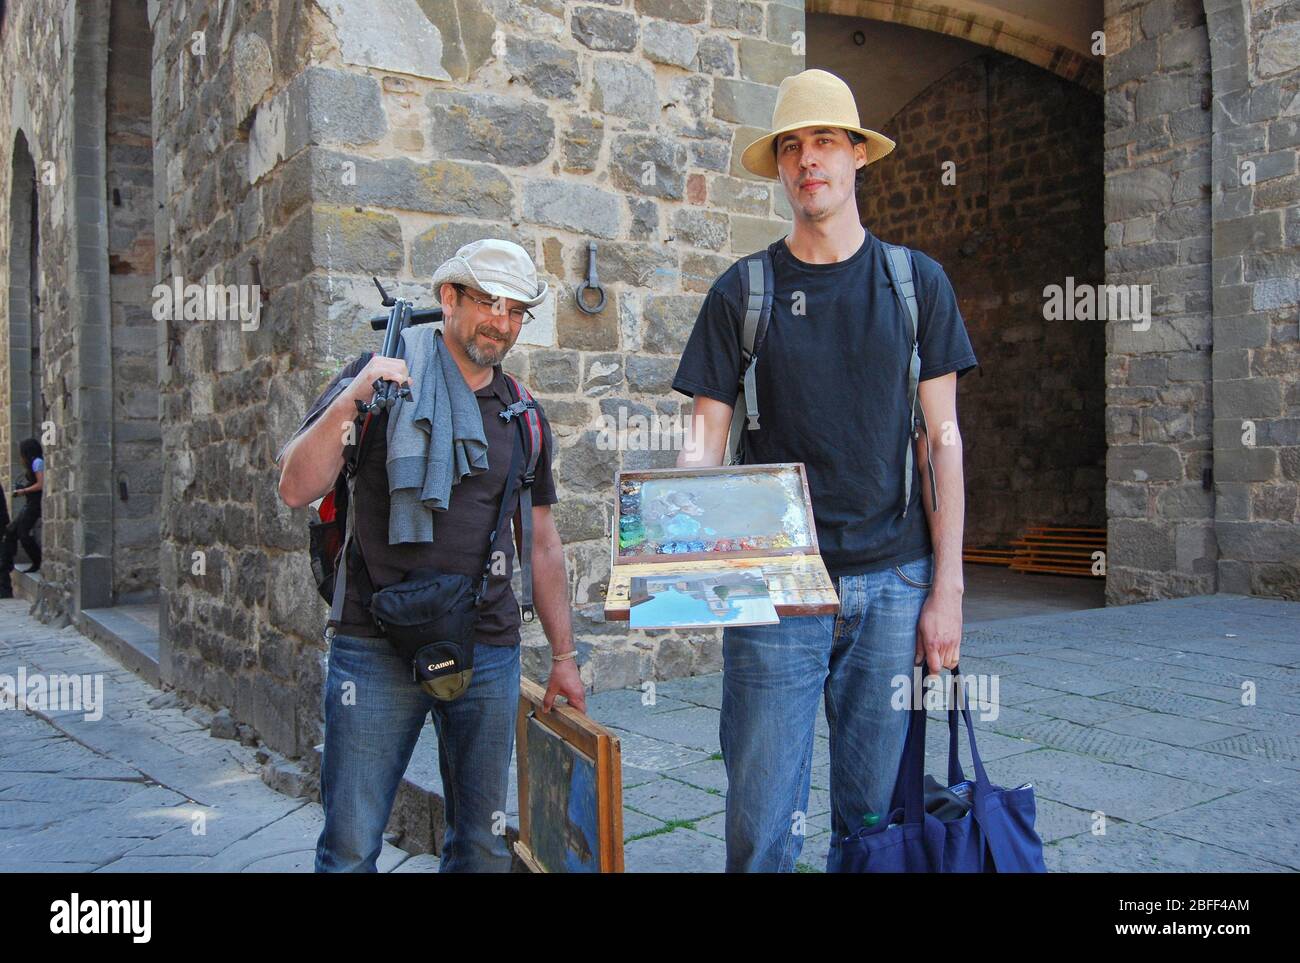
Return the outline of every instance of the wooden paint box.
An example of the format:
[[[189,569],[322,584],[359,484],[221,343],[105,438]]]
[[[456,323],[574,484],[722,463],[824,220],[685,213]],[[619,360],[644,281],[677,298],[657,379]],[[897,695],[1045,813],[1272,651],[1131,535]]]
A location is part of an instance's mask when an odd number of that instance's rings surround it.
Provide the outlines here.
[[[604,610],[607,621],[629,620],[632,603],[633,579],[683,577],[718,571],[761,570],[778,616],[834,614],[840,609],[835,586],[819,554],[806,473],[801,463],[692,469],[676,468],[618,472],[616,476],[616,502],[611,537],[611,572]]]

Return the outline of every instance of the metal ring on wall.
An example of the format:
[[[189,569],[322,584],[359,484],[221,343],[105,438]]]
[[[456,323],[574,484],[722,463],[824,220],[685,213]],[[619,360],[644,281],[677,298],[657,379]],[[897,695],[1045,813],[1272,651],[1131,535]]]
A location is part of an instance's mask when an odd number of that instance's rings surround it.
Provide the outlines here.
[[[596,263],[597,243],[591,240],[588,244],[588,268],[586,280],[576,286],[576,302],[579,309],[590,315],[598,314],[604,307],[606,300],[606,295],[598,280]],[[589,306],[584,299],[585,290],[595,290],[600,298],[594,306]]]

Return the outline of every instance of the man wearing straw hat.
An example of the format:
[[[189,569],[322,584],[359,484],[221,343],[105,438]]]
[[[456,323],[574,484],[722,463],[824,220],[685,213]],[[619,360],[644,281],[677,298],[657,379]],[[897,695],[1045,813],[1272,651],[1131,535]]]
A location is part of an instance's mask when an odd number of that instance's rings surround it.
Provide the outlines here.
[[[780,181],[794,213],[792,232],[770,246],[772,308],[745,396],[757,396],[758,427],[742,431],[745,463],[801,462],[806,466],[821,553],[841,597],[839,616],[785,618],[777,625],[725,629],[720,737],[728,780],[726,838],[728,871],[791,871],[803,847],[811,782],[830,790],[831,840],[827,869],[837,870],[840,837],[887,817],[909,718],[895,697],[900,676],[910,688],[913,665],[924,660],[931,672],[956,665],[961,635],[963,492],[962,449],[957,427],[956,381],[977,363],[951,286],[940,264],[918,251],[909,260],[918,314],[914,338],[905,277],[890,271],[888,248],[860,223],[855,190],[865,167],[893,150],[894,141],[861,125],[852,92],[840,77],[814,68],[788,78],[780,85],[771,131],[745,148],[741,164],[753,174]],[[746,257],[721,274],[705,296],[672,387],[695,399],[691,437],[679,465],[722,465],[744,368]],[[817,708],[823,697],[829,729],[829,767],[817,758]],[[919,376],[908,377],[914,354],[919,356]]]

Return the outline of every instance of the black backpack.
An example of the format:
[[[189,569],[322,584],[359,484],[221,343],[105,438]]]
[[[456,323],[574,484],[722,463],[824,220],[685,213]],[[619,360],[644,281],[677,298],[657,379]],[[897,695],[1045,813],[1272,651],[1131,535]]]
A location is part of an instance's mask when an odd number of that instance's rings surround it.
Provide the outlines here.
[[[745,431],[759,429],[759,410],[756,385],[756,365],[771,315],[774,286],[772,245],[743,259],[741,270],[741,301],[745,312],[741,323],[742,369],[727,447],[729,464],[742,464],[745,456]],[[929,438],[923,409],[918,402],[920,359],[918,345],[918,308],[910,248],[882,242],[890,283],[910,322],[912,347],[909,365],[908,394],[911,414],[904,475],[903,518],[907,514],[911,494],[914,452],[913,443],[924,430]],[[938,511],[937,488],[927,443],[927,460],[934,511]]]
[[[355,444],[345,451],[344,468],[337,477],[333,490],[324,497],[318,509],[318,520],[309,524],[309,550],[314,580],[320,595],[331,607],[329,619],[336,622],[341,616],[348,572],[339,563],[351,539],[352,530],[349,507],[353,494],[356,472],[364,455],[364,446],[369,422],[367,418]],[[524,470],[520,479],[519,503],[515,515],[516,529],[520,533],[521,609],[524,622],[534,619],[531,570],[532,532],[532,487],[543,441],[542,428],[535,401],[526,387],[511,375],[505,374],[513,402],[501,414],[507,420],[519,418],[524,448]],[[353,379],[340,380],[331,394],[336,397]],[[512,480],[508,479],[502,503],[508,503]],[[374,353],[369,352],[364,355],[363,365]],[[369,582],[363,561],[362,576]],[[332,401],[331,397],[324,400],[323,409]]]

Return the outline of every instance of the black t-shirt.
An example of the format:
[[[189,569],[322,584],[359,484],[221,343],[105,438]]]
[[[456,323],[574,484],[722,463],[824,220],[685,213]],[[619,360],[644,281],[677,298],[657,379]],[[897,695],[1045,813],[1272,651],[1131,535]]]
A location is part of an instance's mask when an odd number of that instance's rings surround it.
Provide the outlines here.
[[[426,567],[478,577],[485,559],[483,547],[497,517],[514,446],[520,434],[516,422],[505,423],[498,414],[512,402],[506,379],[499,365],[490,384],[476,392],[488,446],[488,471],[468,476],[452,487],[448,509],[434,514],[433,543],[388,544],[389,491],[386,464],[387,411],[375,416],[367,430],[366,452],[355,481],[354,531],[375,590],[403,581],[415,568]],[[520,641],[521,616],[510,582],[516,550],[507,523],[496,539],[495,550],[504,552],[504,568],[494,565],[476,629],[476,642],[512,646]],[[360,600],[357,572],[361,563],[355,551],[351,551],[342,619],[330,622],[340,634],[368,637],[381,637]],[[534,505],[551,505],[557,501],[551,469],[552,436],[539,402],[544,440],[536,468],[532,497]],[[356,377],[371,356],[365,352],[338,373],[313,404],[296,438],[329,406],[342,379]],[[519,501],[517,485],[507,513],[512,517]]]
[[[868,229],[861,247],[845,261],[814,265],[796,259],[782,238],[771,246],[774,276],[773,309],[755,369],[761,428],[746,432],[746,463],[802,462],[806,467],[820,550],[831,576],[861,574],[924,557],[931,551],[930,533],[921,501],[919,466],[914,461],[911,500],[906,518],[902,517],[905,456],[911,419],[906,379],[911,349],[911,321],[889,283],[882,243]],[[687,396],[703,395],[734,406],[741,369],[741,261],[737,261],[714,282],[703,302],[672,385]],[[918,298],[921,381],[956,371],[959,377],[977,364],[950,282],[939,263],[916,250],[912,265]],[[930,425],[937,439],[942,426]]]

